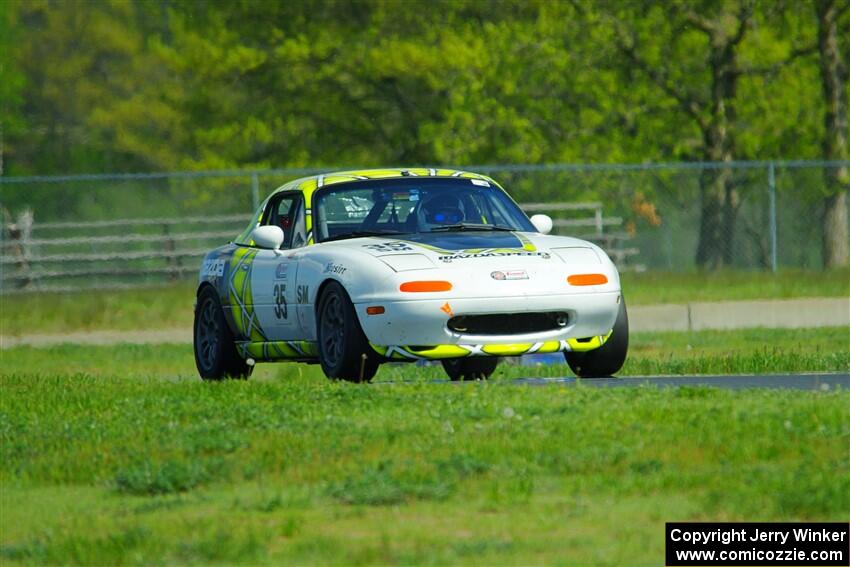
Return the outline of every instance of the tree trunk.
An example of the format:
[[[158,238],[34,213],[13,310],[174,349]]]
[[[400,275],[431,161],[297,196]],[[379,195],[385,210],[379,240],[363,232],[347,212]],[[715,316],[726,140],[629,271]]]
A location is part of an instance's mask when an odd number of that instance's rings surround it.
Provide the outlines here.
[[[839,37],[837,21],[838,13],[834,0],[817,0],[815,6],[818,22],[818,47],[820,58],[820,71],[826,108],[824,119],[825,135],[823,142],[824,158],[828,160],[848,160],[848,101],[845,87],[848,77],[839,44]],[[846,165],[824,168],[824,179],[827,195],[824,200],[824,212],[822,221],[822,247],[824,268],[848,267],[848,213],[847,196],[850,174]]]
[[[823,254],[824,266],[828,268],[848,267],[848,227],[847,191],[843,190],[825,198],[824,202],[823,229]],[[847,169],[843,167],[845,174]]]
[[[713,39],[711,56],[709,60],[712,71],[711,106],[711,117],[704,128],[705,157],[707,161],[724,163],[723,167],[704,169],[700,177],[701,205],[700,233],[695,263],[701,268],[713,270],[731,265],[733,258],[733,244],[736,226],[739,196],[735,187],[733,169],[727,164],[734,159],[734,144],[730,129],[735,119],[734,101],[737,86],[736,57],[734,46],[727,41]]]
[[[721,250],[721,254],[725,266],[731,266],[734,258],[735,243],[735,239],[737,232],[737,224],[740,200],[734,177],[734,171],[730,168],[725,168],[726,175],[725,186],[726,193],[723,212],[724,212],[723,224],[725,236]]]
[[[729,265],[732,260],[732,238],[737,210],[731,200],[735,195],[732,186],[732,170],[728,167],[704,169],[700,177],[701,203],[700,231],[696,259],[697,265],[701,268],[712,270]]]

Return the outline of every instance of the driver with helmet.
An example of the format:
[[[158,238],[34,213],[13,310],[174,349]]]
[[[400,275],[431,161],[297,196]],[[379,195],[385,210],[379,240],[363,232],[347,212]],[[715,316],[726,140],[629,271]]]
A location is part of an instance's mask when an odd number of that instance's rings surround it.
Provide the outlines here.
[[[434,195],[423,201],[417,213],[417,219],[419,224],[420,230],[429,230],[441,226],[455,225],[464,221],[465,217],[465,213],[463,203],[457,196],[446,193]]]

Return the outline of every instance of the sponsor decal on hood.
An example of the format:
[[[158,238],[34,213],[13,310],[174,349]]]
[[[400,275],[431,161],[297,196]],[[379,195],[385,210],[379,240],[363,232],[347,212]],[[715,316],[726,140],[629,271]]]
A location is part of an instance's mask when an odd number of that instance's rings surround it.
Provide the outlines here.
[[[517,248],[522,249],[525,243],[515,233],[499,231],[486,232],[456,232],[418,233],[405,236],[403,240],[409,242],[419,244],[425,247],[442,251],[462,251],[480,249],[504,249]]]
[[[461,251],[456,253],[439,256],[439,260],[446,263],[452,262],[456,260],[461,260],[477,258],[528,257],[538,257],[544,259],[548,259],[552,256],[547,252],[534,252],[522,250],[512,250],[499,249],[495,250],[487,250],[471,252],[469,251]]]
[[[383,240],[379,243],[364,244],[363,247],[378,256],[394,253],[427,251],[437,255],[436,259],[444,263],[449,263],[460,260],[484,258],[519,257],[535,257],[547,260],[551,258],[551,254],[547,251],[538,250],[531,240],[521,233],[498,232],[486,233],[468,233],[422,233],[405,235],[403,240]]]

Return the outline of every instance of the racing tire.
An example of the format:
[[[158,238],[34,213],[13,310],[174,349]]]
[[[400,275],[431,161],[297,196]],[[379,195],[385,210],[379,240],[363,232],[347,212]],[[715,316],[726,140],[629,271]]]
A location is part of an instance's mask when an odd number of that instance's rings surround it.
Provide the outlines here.
[[[370,345],[361,327],[353,305],[346,291],[339,283],[332,281],[324,289],[318,302],[317,329],[319,360],[323,371],[329,379],[340,379],[353,382],[368,382],[374,377],[380,364],[380,357]]]
[[[629,331],[627,310],[624,299],[621,298],[617,317],[611,335],[602,347],[586,352],[565,352],[564,354],[567,362],[572,371],[580,378],[593,378],[610,377],[621,369],[626,359],[629,341]]]
[[[450,359],[446,359],[442,361],[443,368],[452,381],[477,380],[483,380],[488,378],[494,373],[499,361],[497,357],[468,357],[470,358]]]
[[[202,379],[207,380],[220,380],[228,378],[247,379],[254,369],[237,352],[234,337],[225,319],[218,295],[212,287],[206,285],[199,293],[194,318],[194,351],[196,366]]]

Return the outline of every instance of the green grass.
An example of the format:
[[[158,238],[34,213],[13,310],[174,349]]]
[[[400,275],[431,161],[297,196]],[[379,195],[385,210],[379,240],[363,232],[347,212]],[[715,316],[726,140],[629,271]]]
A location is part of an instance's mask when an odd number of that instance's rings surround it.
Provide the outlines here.
[[[641,305],[667,303],[680,303],[761,299],[784,299],[806,297],[850,297],[850,270],[844,269],[821,271],[785,269],[775,273],[756,271],[724,271],[697,273],[667,272],[651,271],[642,273],[628,272],[621,274],[621,283],[629,305]]]
[[[248,382],[203,383],[196,377],[190,345],[19,347],[0,351],[0,561],[4,564],[269,563],[324,564],[658,564],[662,558],[664,521],[833,520],[850,514],[850,392],[725,391],[706,388],[657,389],[601,389],[555,385],[537,388],[508,385],[517,376],[569,376],[566,365],[536,366],[501,365],[491,383],[456,386],[430,382],[444,377],[439,366],[396,365],[382,368],[373,387],[329,382],[316,366],[297,364],[260,365]],[[845,370],[850,369],[850,329],[633,333],[631,355],[623,374]]]
[[[848,455],[850,392],[727,391],[704,388],[658,389],[605,389],[553,386],[536,388],[480,383],[459,387],[420,382],[367,386],[338,383],[290,372],[287,378],[208,383],[155,370],[142,377],[141,349],[117,347],[116,362],[102,359],[106,368],[129,361],[128,372],[28,372],[4,360],[0,384],[0,562],[10,564],[248,563],[354,565],[391,564],[661,564],[664,521],[835,520],[850,515],[850,462]],[[164,360],[186,355],[179,347],[143,347]],[[75,358],[71,351],[49,349],[40,358]]]
[[[0,297],[0,335],[18,335],[30,333],[54,333],[103,329],[160,329],[191,326],[194,284],[183,282],[167,287],[133,290],[39,295],[33,294]],[[845,297],[850,295],[850,270],[826,271],[783,270],[777,274],[762,272],[725,271],[710,273],[673,273],[655,272],[622,274],[623,289],[629,305],[707,301],[809,297]]]
[[[0,297],[0,335],[18,335],[36,333],[55,333],[104,329],[126,330],[149,329],[191,328],[193,318],[194,284],[181,282],[167,287],[142,288],[137,290],[98,291],[66,293],[5,295]]]

